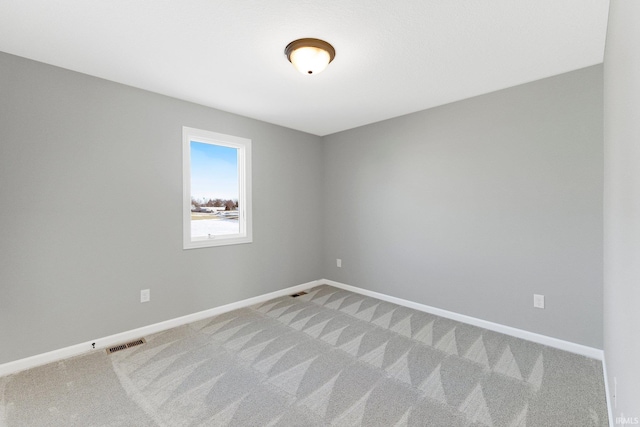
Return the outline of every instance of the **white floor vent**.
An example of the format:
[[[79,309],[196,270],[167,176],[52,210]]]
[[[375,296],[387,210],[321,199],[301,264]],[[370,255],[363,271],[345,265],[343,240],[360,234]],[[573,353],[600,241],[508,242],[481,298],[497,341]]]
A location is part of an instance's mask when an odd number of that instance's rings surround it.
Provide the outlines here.
[[[131,342],[109,348],[106,350],[107,354],[110,354],[136,346],[141,345],[146,343],[145,339],[143,338],[136,340]]]

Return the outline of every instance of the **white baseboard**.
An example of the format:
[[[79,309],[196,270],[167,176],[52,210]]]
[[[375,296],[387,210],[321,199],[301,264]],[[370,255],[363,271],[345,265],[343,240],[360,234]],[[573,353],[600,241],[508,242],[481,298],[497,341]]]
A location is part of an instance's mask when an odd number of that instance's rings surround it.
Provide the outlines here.
[[[602,361],[604,356],[603,350],[539,334],[468,316],[395,297],[330,280],[323,279],[316,282],[321,284],[325,284],[403,306],[443,317],[497,332],[556,348]]]
[[[607,372],[606,359],[603,354],[602,362],[605,390],[605,394],[607,406],[609,422],[609,427],[614,427],[614,419],[611,400],[612,394],[611,396],[608,380]]]
[[[444,310],[407,300],[329,280],[323,279],[294,286],[284,289],[199,312],[116,334],[33,356],[0,365],[0,376],[10,375],[24,370],[54,362],[93,351],[101,351],[106,348],[152,334],[241,308],[261,303],[281,296],[288,295],[323,284],[350,291],[436,315],[530,341],[604,361],[604,354],[602,350],[554,338],[507,326]],[[95,350],[92,345],[95,344]]]
[[[10,362],[0,365],[0,376],[10,375],[28,369],[94,351],[102,351],[106,348],[152,334],[238,309],[261,303],[272,299],[302,291],[318,285],[318,280],[295,286],[243,300],[154,324],[93,340]],[[95,349],[92,347],[95,342]]]

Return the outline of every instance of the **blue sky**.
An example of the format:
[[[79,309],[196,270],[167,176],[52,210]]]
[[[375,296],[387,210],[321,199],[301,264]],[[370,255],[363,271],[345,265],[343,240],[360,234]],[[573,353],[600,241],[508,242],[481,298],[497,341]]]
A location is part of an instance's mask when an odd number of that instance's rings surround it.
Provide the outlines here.
[[[197,199],[216,199],[214,198],[238,200],[238,186],[237,149],[223,146],[191,141],[190,145],[191,155],[191,196]]]

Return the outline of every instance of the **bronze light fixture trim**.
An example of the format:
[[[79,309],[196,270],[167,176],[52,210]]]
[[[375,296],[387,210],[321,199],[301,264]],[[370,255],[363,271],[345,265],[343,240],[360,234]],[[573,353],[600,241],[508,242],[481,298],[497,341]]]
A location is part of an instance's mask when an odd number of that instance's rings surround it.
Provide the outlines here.
[[[285,54],[288,60],[303,74],[317,74],[324,70],[327,66],[335,57],[335,50],[332,45],[325,41],[313,38],[304,38],[293,41],[286,46],[285,50]]]

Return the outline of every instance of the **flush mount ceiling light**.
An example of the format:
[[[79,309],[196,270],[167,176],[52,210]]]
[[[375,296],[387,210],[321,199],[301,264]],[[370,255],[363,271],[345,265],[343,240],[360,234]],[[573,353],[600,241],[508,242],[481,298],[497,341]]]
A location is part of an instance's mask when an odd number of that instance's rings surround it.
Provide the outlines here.
[[[324,70],[327,66],[335,57],[335,50],[332,45],[322,40],[311,38],[305,38],[296,40],[288,44],[285,49],[285,54],[287,58],[295,67],[299,71],[304,74],[317,74]]]

